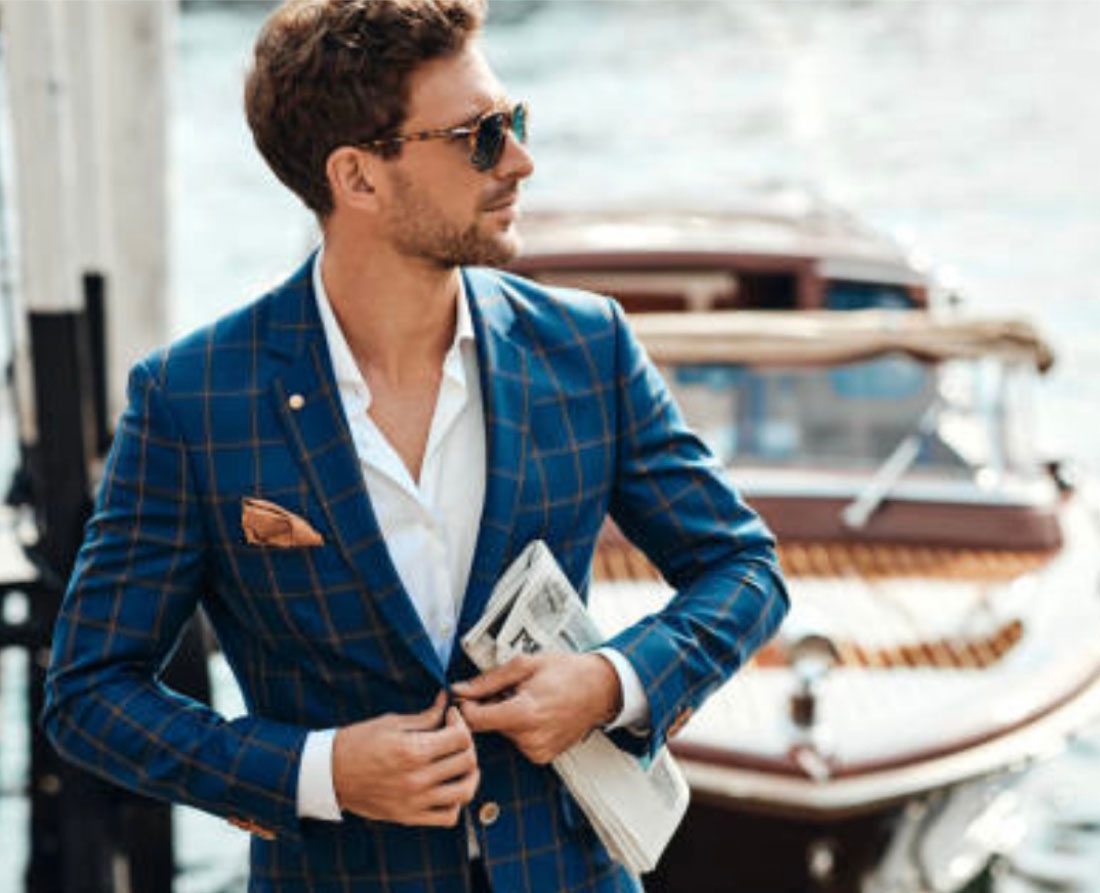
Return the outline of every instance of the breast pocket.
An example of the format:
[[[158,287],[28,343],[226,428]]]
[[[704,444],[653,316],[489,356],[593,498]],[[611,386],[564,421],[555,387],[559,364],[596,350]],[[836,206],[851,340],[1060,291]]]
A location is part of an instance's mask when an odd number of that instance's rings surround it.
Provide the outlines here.
[[[282,636],[332,639],[335,634],[335,622],[328,602],[338,597],[337,593],[356,590],[355,580],[324,523],[323,514],[301,488],[247,494],[227,501],[221,508],[223,574],[231,590],[250,601],[252,610],[259,613],[268,629]]]
[[[316,593],[324,587],[325,575],[322,570],[328,562],[324,553],[332,548],[328,546],[283,548],[245,543],[238,543],[231,548],[231,559],[239,576],[242,586],[257,596],[264,597],[276,596],[290,598]]]

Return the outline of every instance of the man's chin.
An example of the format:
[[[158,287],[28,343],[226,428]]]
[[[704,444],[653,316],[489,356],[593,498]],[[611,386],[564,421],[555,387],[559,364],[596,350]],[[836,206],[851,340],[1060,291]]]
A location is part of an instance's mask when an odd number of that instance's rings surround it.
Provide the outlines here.
[[[509,225],[506,229],[484,234],[472,251],[469,252],[469,258],[465,261],[465,265],[488,266],[503,266],[515,258],[521,249],[521,241],[513,225]]]
[[[480,266],[497,267],[505,265],[518,255],[521,245],[520,239],[513,225],[509,224],[506,228],[475,226],[471,227],[462,234],[447,240],[438,240],[431,244],[409,245],[405,253],[425,259],[444,269],[449,269],[458,266]]]
[[[497,243],[500,248],[500,259],[494,262],[497,265],[502,265],[507,263],[514,259],[520,252],[522,247],[522,240],[514,224],[511,224],[506,231],[502,233],[498,236]]]

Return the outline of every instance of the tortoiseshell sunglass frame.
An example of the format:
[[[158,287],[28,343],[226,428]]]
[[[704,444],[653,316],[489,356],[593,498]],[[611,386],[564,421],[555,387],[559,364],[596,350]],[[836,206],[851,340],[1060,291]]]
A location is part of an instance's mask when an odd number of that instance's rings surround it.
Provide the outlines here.
[[[360,144],[364,148],[379,148],[386,145],[399,144],[437,139],[467,137],[471,151],[470,162],[477,170],[484,172],[492,169],[500,161],[509,130],[522,143],[526,144],[529,115],[529,108],[527,102],[519,102],[510,109],[490,111],[478,118],[473,124],[428,130],[373,140]],[[483,159],[479,159],[478,137],[485,122],[498,116],[502,123],[500,140]]]

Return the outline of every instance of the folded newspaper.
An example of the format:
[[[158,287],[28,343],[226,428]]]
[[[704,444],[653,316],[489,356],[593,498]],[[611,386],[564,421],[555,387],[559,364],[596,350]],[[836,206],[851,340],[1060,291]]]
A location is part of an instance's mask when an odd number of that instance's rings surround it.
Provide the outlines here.
[[[617,747],[603,732],[597,730],[552,761],[555,768],[614,859],[636,874],[652,870],[684,815],[689,801],[689,788],[666,746],[651,759],[638,758]],[[589,651],[599,646],[604,639],[546,544],[538,539],[527,546],[499,580],[478,623],[462,639],[463,648],[476,666],[483,671],[505,662],[517,654],[545,651]]]

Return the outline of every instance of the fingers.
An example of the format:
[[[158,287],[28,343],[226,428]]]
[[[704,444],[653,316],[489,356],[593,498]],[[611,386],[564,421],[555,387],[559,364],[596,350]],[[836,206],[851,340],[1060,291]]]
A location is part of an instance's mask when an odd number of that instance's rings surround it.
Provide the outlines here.
[[[521,693],[514,697],[498,702],[481,702],[473,700],[463,701],[460,706],[462,715],[470,729],[475,732],[496,731],[507,733],[516,731],[527,727],[531,722],[530,699]]]
[[[431,705],[425,710],[419,713],[405,715],[400,718],[402,728],[412,731],[425,731],[437,729],[443,724],[447,700],[445,691],[441,690]]]
[[[472,732],[456,707],[446,707],[446,695],[441,693],[425,711],[410,715],[388,714],[338,729],[333,744],[333,785],[341,808],[370,819],[409,825],[453,826],[458,821],[460,807],[471,800],[480,780]]]
[[[461,814],[461,805],[448,806],[450,807],[433,808],[420,813],[415,821],[408,824],[428,826],[449,827],[454,827],[458,824]]]
[[[453,684],[453,691],[464,699],[486,699],[505,692],[509,689],[514,688],[533,674],[537,665],[535,659],[527,655],[519,655],[500,666],[492,669],[471,680]]]
[[[472,747],[437,760],[425,769],[422,776],[425,783],[430,786],[438,785],[456,778],[464,776],[477,769],[477,762],[476,753]]]
[[[433,765],[426,776],[428,788],[417,799],[417,813],[413,824],[452,827],[458,822],[462,807],[473,801],[480,783],[480,775],[473,749],[439,761]]]
[[[457,708],[451,707],[447,712],[446,724],[441,728],[430,731],[418,731],[409,737],[409,745],[418,762],[433,762],[457,753],[473,749],[473,741],[470,728],[461,716]]]
[[[462,777],[438,785],[431,791],[429,805],[434,808],[448,808],[465,805],[473,800],[480,782],[480,772],[476,769]]]
[[[464,726],[465,722],[458,709],[453,705],[447,709],[445,717],[445,727]]]
[[[575,741],[560,738],[560,731],[549,725],[540,717],[536,708],[529,697],[522,693],[513,698],[497,703],[464,702],[461,708],[471,730],[478,732],[496,731],[508,736],[527,758],[538,765],[548,763]]]

